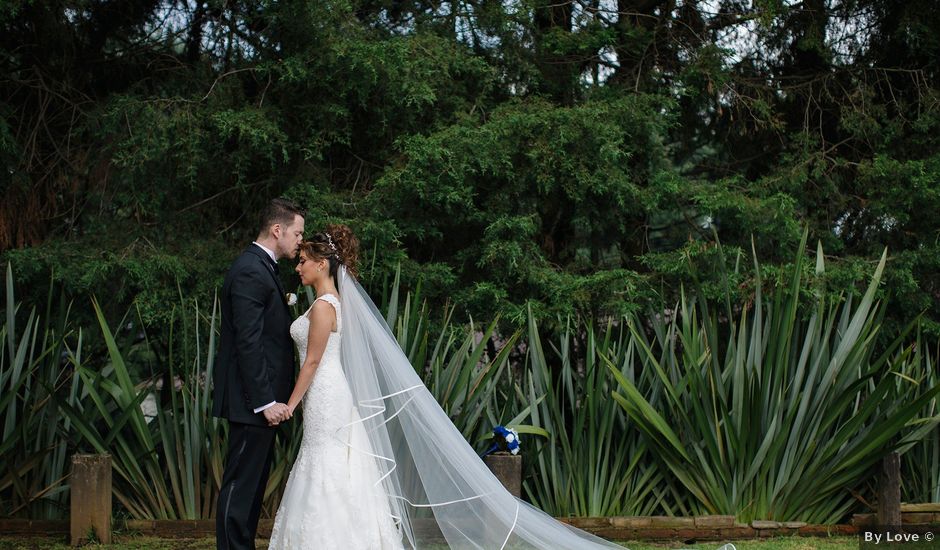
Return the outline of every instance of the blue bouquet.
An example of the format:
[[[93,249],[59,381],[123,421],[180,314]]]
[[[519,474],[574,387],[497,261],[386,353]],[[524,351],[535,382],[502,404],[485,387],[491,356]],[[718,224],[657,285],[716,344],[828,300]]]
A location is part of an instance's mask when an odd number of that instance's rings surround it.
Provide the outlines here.
[[[518,432],[499,425],[493,428],[492,445],[480,456],[484,456],[498,451],[507,452],[513,455],[518,454],[520,446]]]

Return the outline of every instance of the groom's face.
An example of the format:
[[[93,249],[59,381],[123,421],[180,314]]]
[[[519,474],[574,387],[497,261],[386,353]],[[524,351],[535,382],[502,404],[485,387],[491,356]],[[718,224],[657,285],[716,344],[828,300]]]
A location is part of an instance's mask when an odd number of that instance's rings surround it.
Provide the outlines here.
[[[304,218],[296,214],[294,220],[289,224],[285,226],[281,226],[278,238],[279,257],[292,259],[296,257],[303,239],[304,227]]]

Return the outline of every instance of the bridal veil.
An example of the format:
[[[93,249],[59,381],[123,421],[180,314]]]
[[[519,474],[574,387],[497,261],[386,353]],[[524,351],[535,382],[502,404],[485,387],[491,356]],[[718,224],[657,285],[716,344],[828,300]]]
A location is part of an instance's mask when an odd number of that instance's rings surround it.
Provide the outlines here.
[[[422,547],[427,542],[440,542],[441,536],[451,548],[498,549],[509,548],[570,549],[623,548],[560,522],[510,494],[489,470],[426,388],[403,352],[380,312],[356,280],[340,266],[339,289],[345,321],[341,349],[343,367],[371,443],[371,449],[350,448],[350,452],[366,452],[374,457],[381,473],[382,489],[389,499],[392,514],[401,531],[406,547]]]

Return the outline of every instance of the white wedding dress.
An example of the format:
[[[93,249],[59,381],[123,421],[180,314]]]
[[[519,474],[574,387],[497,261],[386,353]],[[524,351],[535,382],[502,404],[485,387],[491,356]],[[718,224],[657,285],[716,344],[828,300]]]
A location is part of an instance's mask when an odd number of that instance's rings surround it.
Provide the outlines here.
[[[344,301],[328,294],[320,298],[332,304],[336,311],[337,333],[330,334],[324,355],[303,403],[304,430],[300,452],[291,472],[282,502],[275,518],[270,547],[276,549],[392,549],[448,546],[455,550],[624,550],[620,546],[565,524],[510,494],[490,471],[420,379],[379,310],[353,276],[340,265],[337,288]],[[290,326],[302,358],[306,353],[309,322],[304,314]],[[734,550],[731,544],[719,550]]]
[[[402,549],[402,537],[393,518],[367,436],[344,373],[341,358],[342,318],[340,302],[334,295],[326,294],[316,299],[328,302],[335,308],[337,331],[330,334],[321,362],[302,401],[303,435],[298,456],[291,470],[283,497],[275,517],[269,548],[290,550],[311,549]],[[308,310],[291,324],[290,332],[302,360],[306,356],[309,327]]]

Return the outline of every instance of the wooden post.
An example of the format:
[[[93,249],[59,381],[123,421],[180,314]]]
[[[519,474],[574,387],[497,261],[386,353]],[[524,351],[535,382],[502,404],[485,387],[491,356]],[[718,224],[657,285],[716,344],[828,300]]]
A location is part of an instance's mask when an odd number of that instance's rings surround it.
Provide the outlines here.
[[[70,480],[70,540],[72,545],[76,546],[88,541],[92,537],[102,544],[111,544],[112,480],[111,456],[107,454],[77,454],[72,456],[72,470]]]
[[[522,455],[513,455],[506,453],[495,453],[484,456],[484,461],[488,467],[510,493],[517,497],[521,497]]]
[[[878,522],[880,526],[900,528],[902,524],[900,504],[900,456],[896,451],[886,456],[883,460],[879,486],[878,509]]]

